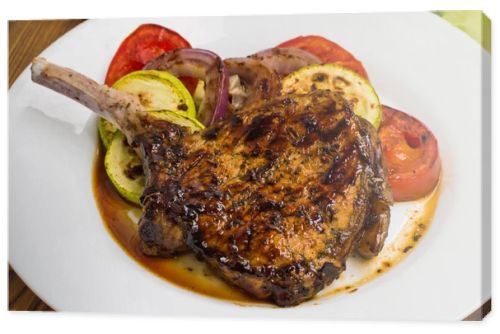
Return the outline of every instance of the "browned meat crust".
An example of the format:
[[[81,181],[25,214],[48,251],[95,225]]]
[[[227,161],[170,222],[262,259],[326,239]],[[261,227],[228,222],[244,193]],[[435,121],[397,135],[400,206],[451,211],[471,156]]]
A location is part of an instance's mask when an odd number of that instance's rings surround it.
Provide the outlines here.
[[[280,306],[295,305],[313,296],[336,278],[344,270],[346,259],[355,246],[363,256],[374,256],[383,245],[388,225],[390,200],[384,170],[381,163],[379,142],[373,129],[354,115],[342,97],[328,91],[320,91],[305,95],[290,95],[244,110],[198,134],[190,135],[179,126],[158,121],[151,121],[149,130],[135,139],[134,144],[142,148],[147,179],[147,188],[143,197],[145,212],[140,224],[140,235],[149,254],[170,255],[185,247],[183,241],[225,279],[260,298],[270,298]]]

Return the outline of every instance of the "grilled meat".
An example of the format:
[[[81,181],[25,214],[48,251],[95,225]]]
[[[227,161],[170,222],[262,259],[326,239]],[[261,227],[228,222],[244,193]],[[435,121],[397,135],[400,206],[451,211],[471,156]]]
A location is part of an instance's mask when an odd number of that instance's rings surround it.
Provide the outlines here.
[[[381,156],[380,143],[373,127],[355,115],[341,95],[328,91],[317,91],[304,95],[282,96],[234,113],[229,118],[195,134],[190,134],[185,128],[163,121],[152,119],[145,113],[139,112],[135,117],[139,119],[136,132],[129,132],[130,143],[142,156],[146,177],[146,189],[143,195],[144,212],[139,229],[144,251],[149,254],[167,256],[189,247],[224,279],[260,298],[268,298],[282,306],[295,305],[310,298],[334,280],[344,270],[347,257],[355,249],[366,258],[376,255],[383,245],[387,232],[391,200]],[[33,79],[50,86],[52,73],[66,70],[46,64]],[[71,80],[65,80],[66,89],[57,90],[66,94],[72,90]],[[100,111],[103,116],[115,115]],[[124,122],[114,121],[119,126]]]
[[[144,147],[145,168],[150,173],[148,185],[144,195],[145,215],[140,224],[140,235],[142,240],[155,246],[158,236],[162,237],[166,220],[182,227],[187,245],[223,277],[259,298],[271,298],[279,305],[294,305],[311,297],[333,281],[345,268],[345,259],[357,244],[363,255],[371,256],[378,252],[386,235],[390,201],[385,194],[386,184],[381,171],[380,156],[377,152],[377,139],[370,127],[353,114],[343,98],[328,91],[319,91],[308,95],[283,97],[235,114],[229,119],[193,136],[176,125],[164,124],[152,127],[161,138],[161,147],[152,152],[151,132],[136,138],[134,144]],[[148,219],[150,211],[166,213],[167,220]]]

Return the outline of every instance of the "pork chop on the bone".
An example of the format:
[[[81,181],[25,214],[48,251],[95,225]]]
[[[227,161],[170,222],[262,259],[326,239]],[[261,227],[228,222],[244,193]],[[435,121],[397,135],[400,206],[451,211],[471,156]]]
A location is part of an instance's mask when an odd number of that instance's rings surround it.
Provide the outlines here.
[[[330,91],[318,91],[303,95],[287,95],[254,104],[195,134],[180,126],[153,118],[144,111],[135,97],[98,84],[78,73],[49,63],[42,59],[35,59],[32,68],[33,80],[80,102],[118,126],[125,134],[142,159],[146,178],[146,188],[142,198],[144,210],[138,229],[146,254],[169,256],[190,249],[224,279],[259,298],[269,298],[281,306],[295,305],[310,298],[334,280],[345,268],[346,259],[354,249],[364,257],[376,256],[383,246],[390,218],[391,197],[383,164],[380,143],[375,130],[369,123],[355,115],[343,97]]]

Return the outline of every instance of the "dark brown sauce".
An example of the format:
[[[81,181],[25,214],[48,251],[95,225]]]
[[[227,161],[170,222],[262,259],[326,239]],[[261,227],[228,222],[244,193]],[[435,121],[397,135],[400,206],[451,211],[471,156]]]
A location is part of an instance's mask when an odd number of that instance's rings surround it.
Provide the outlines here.
[[[228,284],[213,274],[203,262],[199,261],[192,255],[185,255],[171,259],[148,257],[141,252],[139,246],[138,227],[135,221],[141,216],[141,208],[124,200],[117,192],[106,174],[104,166],[104,149],[100,144],[97,149],[93,169],[93,189],[96,203],[104,223],[111,235],[127,254],[145,268],[163,279],[178,286],[210,297],[232,301],[236,304],[244,306],[259,304],[261,306],[274,306],[271,304],[257,299]],[[392,243],[385,246],[382,252],[375,258],[362,264],[367,268],[366,272],[354,282],[327,288],[312,301],[344,292],[352,293],[365,284],[391,269],[408,255],[428,229],[436,209],[440,192],[440,185],[432,193],[418,202],[422,205],[422,209],[416,209],[411,213],[408,221]]]
[[[97,206],[106,227],[112,236],[125,252],[146,269],[160,277],[182,288],[208,296],[220,299],[229,300],[241,305],[260,304],[264,303],[229,285],[211,273],[208,267],[192,255],[186,255],[171,259],[147,257],[139,249],[138,227],[131,216],[139,217],[141,213],[141,208],[124,200],[118,193],[109,179],[104,168],[104,149],[100,144],[97,150],[93,170],[93,190]]]

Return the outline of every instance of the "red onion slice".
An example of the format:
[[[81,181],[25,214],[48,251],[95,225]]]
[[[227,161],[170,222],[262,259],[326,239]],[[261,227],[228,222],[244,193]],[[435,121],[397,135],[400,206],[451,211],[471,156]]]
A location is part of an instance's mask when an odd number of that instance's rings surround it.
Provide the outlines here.
[[[231,58],[223,60],[226,67],[230,76],[237,75],[245,90],[244,95],[244,101],[241,103],[234,103],[234,96],[232,96],[232,104],[234,109],[240,109],[244,106],[256,101],[266,100],[278,94],[280,90],[279,79],[276,74],[260,61],[252,58]]]
[[[201,104],[197,114],[198,119],[205,125],[210,125],[222,119],[227,109],[228,99],[228,73],[221,58],[211,51],[199,49],[184,48],[186,49],[177,49],[163,54],[152,60],[145,65],[144,69],[148,70],[160,70],[167,71],[176,76],[184,76],[193,77],[205,81],[205,97]]]
[[[250,56],[252,58],[260,60],[264,65],[273,70],[280,76],[284,76],[302,67],[314,64],[320,64],[321,60],[314,55],[304,50],[296,48],[270,48],[272,49],[267,49]]]

